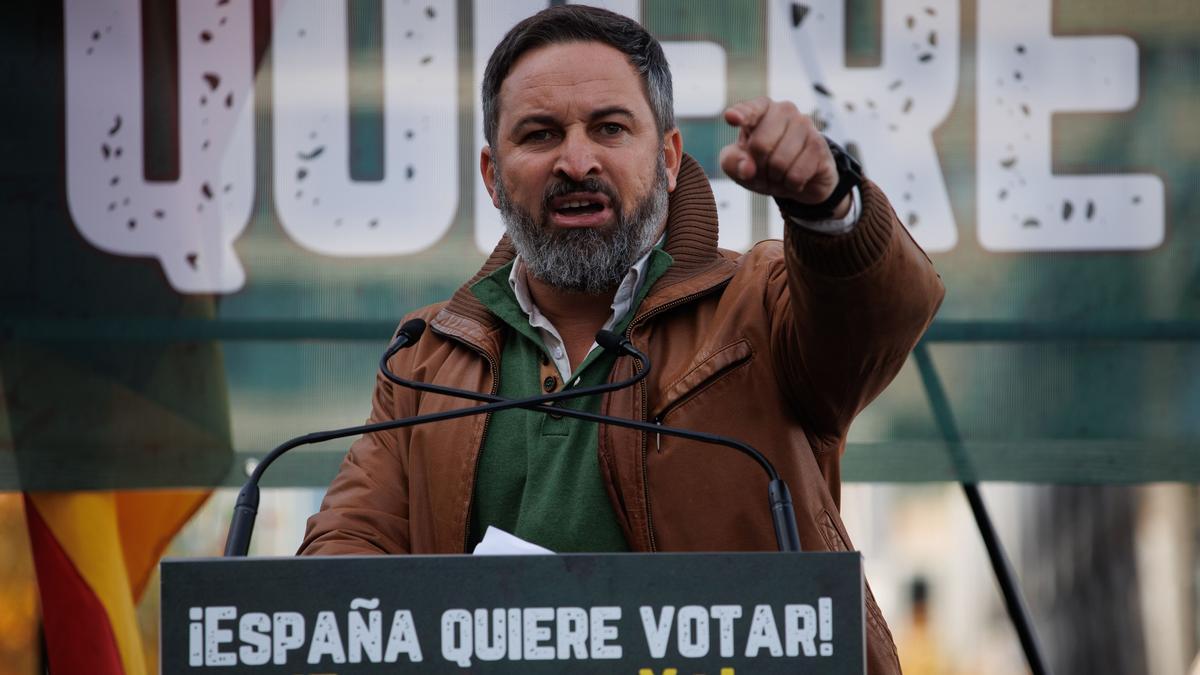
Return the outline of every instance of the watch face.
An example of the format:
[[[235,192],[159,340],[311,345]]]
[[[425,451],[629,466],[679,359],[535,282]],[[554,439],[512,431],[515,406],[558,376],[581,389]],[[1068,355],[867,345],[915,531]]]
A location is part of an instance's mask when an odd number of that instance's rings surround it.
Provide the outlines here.
[[[855,156],[839,145],[829,140],[829,145],[835,159],[839,173],[840,183],[846,179],[848,174],[852,175],[855,180],[854,185],[858,185],[861,181],[863,177],[862,166]]]

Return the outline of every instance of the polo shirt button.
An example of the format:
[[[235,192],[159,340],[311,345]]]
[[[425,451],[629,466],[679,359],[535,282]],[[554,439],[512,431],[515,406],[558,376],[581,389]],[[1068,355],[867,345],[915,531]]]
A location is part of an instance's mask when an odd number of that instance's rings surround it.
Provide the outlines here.
[[[547,392],[551,392],[555,389],[557,382],[556,378],[552,376],[549,376],[544,379],[543,384],[544,390]]]

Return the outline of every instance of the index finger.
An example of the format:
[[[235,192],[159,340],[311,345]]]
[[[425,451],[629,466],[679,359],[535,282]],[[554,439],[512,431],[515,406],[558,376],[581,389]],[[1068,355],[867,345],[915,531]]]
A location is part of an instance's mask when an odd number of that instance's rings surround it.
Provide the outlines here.
[[[740,102],[724,110],[724,118],[727,123],[733,126],[751,130],[757,125],[770,106],[771,100],[766,97],[756,97],[758,98]]]

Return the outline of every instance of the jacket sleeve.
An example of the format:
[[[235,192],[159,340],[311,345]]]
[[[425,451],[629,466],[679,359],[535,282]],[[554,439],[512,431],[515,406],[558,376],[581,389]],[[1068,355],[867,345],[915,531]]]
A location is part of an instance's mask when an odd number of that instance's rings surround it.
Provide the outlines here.
[[[782,388],[805,427],[814,450],[841,452],[851,420],[890,383],[932,319],[945,293],[940,278],[930,261],[901,224],[881,190],[868,180],[860,187],[863,209],[855,228],[843,235],[825,235],[788,224],[785,235],[786,270],[780,270],[770,286],[778,292],[772,317],[772,347]]]
[[[352,444],[322,503],[320,511],[309,518],[304,540],[298,551],[299,555],[397,554],[410,552],[408,487],[406,457],[408,429],[399,429],[364,435]],[[402,408],[411,408],[408,391],[396,392],[392,383],[378,374],[368,424],[408,416]]]

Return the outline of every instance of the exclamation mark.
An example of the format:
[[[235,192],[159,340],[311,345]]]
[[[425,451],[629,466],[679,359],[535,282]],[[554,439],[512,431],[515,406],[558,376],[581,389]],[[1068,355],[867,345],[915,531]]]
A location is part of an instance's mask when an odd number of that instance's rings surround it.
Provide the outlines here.
[[[189,610],[189,667],[204,666],[203,657],[203,609],[200,607],[191,607]]]
[[[832,602],[830,597],[821,597],[818,601],[818,624],[820,645],[819,652],[821,656],[833,656],[832,633]]]

